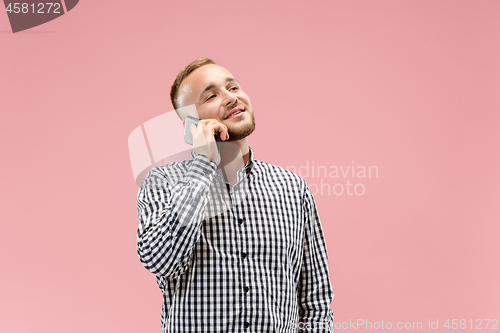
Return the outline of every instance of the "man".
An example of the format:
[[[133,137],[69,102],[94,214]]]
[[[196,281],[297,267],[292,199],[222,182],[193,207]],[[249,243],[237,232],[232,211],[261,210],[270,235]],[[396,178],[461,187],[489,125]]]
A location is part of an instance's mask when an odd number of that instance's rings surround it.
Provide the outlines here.
[[[256,160],[247,138],[255,128],[254,114],[249,98],[231,73],[208,58],[201,58],[192,62],[179,73],[171,89],[171,101],[183,121],[186,116],[183,111],[188,106],[195,106],[200,120],[199,124],[190,128],[194,140],[193,159],[153,168],[141,185],[137,198],[139,225],[137,241],[139,257],[144,266],[157,276],[157,282],[163,293],[163,305],[161,318],[162,332],[298,332],[333,332],[333,315],[330,305],[334,295],[328,277],[327,252],[323,233],[313,197],[305,181],[288,170]],[[214,135],[220,132],[221,142],[216,146]]]

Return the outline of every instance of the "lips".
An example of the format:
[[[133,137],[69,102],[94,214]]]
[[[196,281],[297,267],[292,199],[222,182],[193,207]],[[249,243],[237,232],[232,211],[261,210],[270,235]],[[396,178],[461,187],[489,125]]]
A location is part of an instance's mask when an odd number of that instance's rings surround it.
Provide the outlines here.
[[[240,112],[244,112],[245,108],[243,106],[239,106],[234,108],[226,115],[227,116],[223,119],[228,119],[230,117],[234,114]]]

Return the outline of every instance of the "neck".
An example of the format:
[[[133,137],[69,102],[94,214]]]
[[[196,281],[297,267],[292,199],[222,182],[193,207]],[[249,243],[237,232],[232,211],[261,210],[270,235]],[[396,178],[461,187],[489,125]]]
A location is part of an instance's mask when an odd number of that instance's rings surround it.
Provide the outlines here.
[[[228,142],[221,141],[219,147],[220,151],[221,161],[218,167],[222,172],[226,180],[227,181],[234,185],[237,181],[237,172],[243,168],[244,168],[249,159],[249,149],[247,137],[243,139],[238,141]]]

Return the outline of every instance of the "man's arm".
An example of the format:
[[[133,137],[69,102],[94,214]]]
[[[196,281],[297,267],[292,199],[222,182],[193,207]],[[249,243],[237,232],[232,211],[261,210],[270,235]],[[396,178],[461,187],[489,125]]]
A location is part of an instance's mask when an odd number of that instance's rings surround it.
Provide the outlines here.
[[[304,250],[300,284],[298,294],[301,327],[312,330],[309,332],[333,332],[333,312],[330,305],[333,299],[333,290],[328,278],[328,262],[326,245],[321,224],[315,203],[311,193],[307,185],[305,185],[303,201],[304,223]]]
[[[164,174],[155,168],[150,171],[140,187],[137,198],[138,217],[139,225],[137,235],[137,250],[141,261],[147,270],[155,274],[164,276],[168,278],[175,278],[186,271],[190,264],[193,249],[201,234],[201,229],[205,211],[205,207],[210,198],[209,188],[216,169],[216,164],[203,155],[197,155],[182,179],[175,184],[171,184]]]

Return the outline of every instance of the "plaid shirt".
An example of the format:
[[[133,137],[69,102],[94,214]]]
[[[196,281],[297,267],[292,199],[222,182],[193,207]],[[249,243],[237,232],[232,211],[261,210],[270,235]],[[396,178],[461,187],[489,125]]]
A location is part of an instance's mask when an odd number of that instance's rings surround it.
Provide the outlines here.
[[[140,260],[147,270],[155,274],[158,285],[163,293],[163,304],[161,316],[162,332],[260,332],[333,332],[333,314],[330,304],[333,298],[333,291],[328,278],[327,250],[321,225],[313,197],[305,181],[288,170],[256,160],[251,148],[248,164],[238,172],[238,182],[234,186],[226,182],[216,164],[205,156],[192,153],[193,159],[153,168],[142,183],[137,196],[138,218],[137,248]]]

